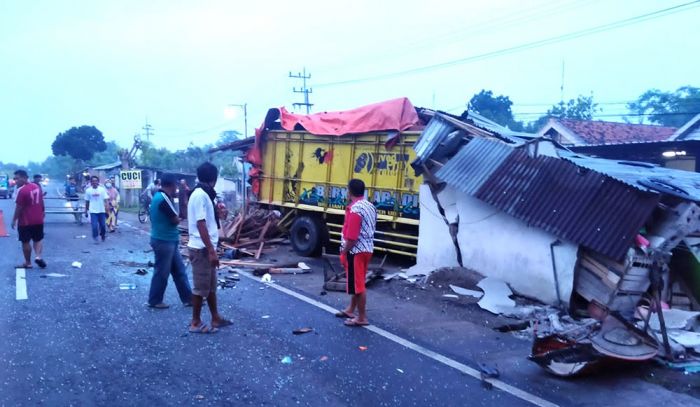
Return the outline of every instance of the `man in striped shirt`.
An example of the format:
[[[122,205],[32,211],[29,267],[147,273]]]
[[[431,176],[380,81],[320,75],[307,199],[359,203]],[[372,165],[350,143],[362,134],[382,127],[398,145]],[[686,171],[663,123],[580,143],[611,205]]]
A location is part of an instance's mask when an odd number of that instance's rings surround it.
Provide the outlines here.
[[[374,235],[376,228],[377,214],[376,209],[372,203],[365,199],[365,185],[363,181],[358,179],[352,179],[348,185],[348,195],[350,202],[346,208],[345,217],[342,233],[340,259],[346,271],[347,283],[347,293],[351,295],[350,305],[344,310],[339,312],[335,315],[345,319],[345,325],[353,327],[362,326],[369,324],[366,314],[366,295],[365,282],[367,270],[374,248]],[[357,308],[357,317],[354,313]]]

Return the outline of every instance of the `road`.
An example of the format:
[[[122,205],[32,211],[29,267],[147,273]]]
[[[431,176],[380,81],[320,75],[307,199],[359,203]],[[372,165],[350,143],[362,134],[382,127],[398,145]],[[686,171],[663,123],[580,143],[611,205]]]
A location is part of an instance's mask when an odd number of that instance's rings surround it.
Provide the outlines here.
[[[502,381],[489,390],[474,373],[473,356],[481,352],[498,356],[497,347],[474,333],[458,348],[452,347],[456,333],[423,326],[428,311],[406,314],[417,307],[414,303],[401,310],[386,304],[385,319],[377,318],[372,329],[346,327],[328,311],[345,300],[342,295],[311,298],[287,279],[270,286],[244,276],[235,288],[219,291],[221,313],[234,320],[234,325],[212,335],[187,334],[191,310],[180,305],[171,282],[165,298],[171,309],[157,310],[145,307],[150,276],[137,276],[134,271],[152,259],[146,231],[126,221],[104,243],[93,244],[88,225],[76,225],[68,215],[48,215],[46,228],[45,257],[49,268],[26,270],[26,299],[17,299],[23,283],[12,266],[22,260],[16,234],[0,240],[0,270],[0,329],[2,340],[0,348],[0,405],[268,405],[467,406],[600,405],[601,400],[614,401],[614,388],[593,398],[588,387],[551,378],[518,356],[526,368],[514,376],[502,365]],[[625,402],[628,407],[658,400],[670,405],[694,405],[697,399],[652,385],[639,385],[629,381],[620,386],[621,395],[639,394],[639,399]],[[0,200],[8,226],[12,210],[11,201]],[[498,346],[509,349],[523,344],[505,337]],[[292,330],[303,327],[313,327],[312,333],[293,335]],[[135,283],[135,290],[120,290],[120,283]],[[369,310],[377,315],[381,294]],[[80,269],[70,266],[76,260],[83,264]],[[281,363],[287,356],[292,363]]]

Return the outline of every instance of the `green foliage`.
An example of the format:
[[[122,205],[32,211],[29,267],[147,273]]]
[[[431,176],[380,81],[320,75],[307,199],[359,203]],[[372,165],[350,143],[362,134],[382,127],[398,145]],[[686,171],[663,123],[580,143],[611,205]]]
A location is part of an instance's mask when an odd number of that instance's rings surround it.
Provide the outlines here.
[[[564,118],[580,120],[593,120],[593,115],[601,110],[593,100],[593,96],[584,96],[580,95],[575,99],[571,99],[565,103],[562,100],[560,103],[553,106],[546,112],[548,117]]]
[[[83,125],[79,127],[73,127],[66,131],[58,134],[55,140],[52,144],[52,151],[54,155],[59,156],[69,155],[77,160],[84,161],[88,161],[93,157],[95,153],[105,151],[107,148],[102,132],[95,127]]]
[[[594,101],[592,96],[586,96],[580,95],[575,99],[571,99],[567,102],[562,101],[554,105],[542,116],[536,120],[529,123],[525,126],[525,131],[533,133],[537,132],[547,123],[550,118],[563,118],[581,120],[593,120],[594,115],[601,110]]]
[[[648,115],[648,121],[654,123],[670,127],[681,127],[700,112],[700,88],[689,86],[683,86],[672,92],[666,92],[656,89],[651,89],[642,94],[636,101],[628,104],[627,106],[629,110],[640,118],[639,122],[643,122],[643,118]]]
[[[214,145],[205,145],[201,147],[195,146],[191,144],[188,148],[172,152],[168,149],[155,147],[151,142],[143,142],[141,150],[141,154],[137,161],[139,165],[192,174],[196,173],[196,168],[204,162],[209,161],[218,167],[220,171],[220,175],[224,177],[235,178],[239,175],[234,162],[236,154],[230,151],[216,153],[210,156],[208,152]],[[222,132],[216,146],[220,145],[227,144],[238,139],[239,133],[235,131]]]
[[[120,148],[118,144],[114,141],[106,142],[106,149],[103,151],[95,153],[94,155],[88,162],[89,165],[102,165],[111,163],[119,161],[119,152]]]
[[[515,131],[523,131],[523,123],[515,120],[514,116],[511,109],[513,103],[508,96],[501,95],[494,97],[492,91],[481,90],[480,92],[472,97],[469,103],[469,109],[503,126]]]

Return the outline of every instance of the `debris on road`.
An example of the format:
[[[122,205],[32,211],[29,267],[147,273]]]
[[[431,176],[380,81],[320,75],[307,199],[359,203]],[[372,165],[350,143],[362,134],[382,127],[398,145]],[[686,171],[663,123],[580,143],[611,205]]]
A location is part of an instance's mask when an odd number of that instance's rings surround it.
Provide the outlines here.
[[[361,351],[365,351],[368,350],[368,347],[366,346],[360,346],[357,348]]]
[[[148,271],[142,268],[140,268],[133,274],[142,275],[147,275],[148,273]]]
[[[85,235],[78,235],[73,238],[78,239],[84,239],[88,237]]]
[[[507,284],[501,280],[487,276],[476,285],[482,289],[484,293],[478,303],[480,307],[494,314],[509,314],[514,312],[516,307],[515,301],[510,298],[513,294]]]
[[[467,289],[454,285],[450,284],[449,286],[453,292],[461,296],[467,296],[479,299],[484,295],[484,293],[479,291]]]
[[[136,289],[136,285],[132,283],[120,283],[119,288],[121,290],[134,290]]]
[[[268,273],[267,273],[263,275],[260,280],[263,283],[273,283],[273,281],[271,275]]]
[[[293,334],[298,335],[299,335],[312,332],[313,330],[314,329],[309,327],[305,327],[303,328],[299,328],[292,331]]]
[[[292,362],[292,358],[289,356],[285,356],[281,359],[281,363],[284,364],[291,364]]]
[[[79,268],[79,270],[82,266],[82,263],[77,261],[75,261],[70,265],[74,268]]]
[[[443,298],[454,299],[459,299],[459,296],[455,294],[443,294],[442,296]]]
[[[65,274],[55,273],[49,273],[39,276],[43,278],[49,277],[58,278],[63,277],[67,277],[69,276]]]

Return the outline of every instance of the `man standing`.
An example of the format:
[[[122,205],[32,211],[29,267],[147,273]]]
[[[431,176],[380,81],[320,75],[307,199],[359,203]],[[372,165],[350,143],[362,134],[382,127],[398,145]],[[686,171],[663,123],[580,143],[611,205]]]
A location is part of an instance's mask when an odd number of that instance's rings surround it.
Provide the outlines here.
[[[179,215],[182,220],[187,219],[187,212],[188,200],[190,189],[185,179],[181,179],[178,191]]]
[[[367,270],[371,259],[374,247],[374,234],[376,229],[377,213],[373,204],[364,199],[365,189],[364,181],[357,179],[352,179],[348,185],[348,195],[351,201],[346,208],[345,217],[342,232],[340,258],[346,271],[347,287],[347,293],[351,295],[351,302],[345,310],[336,313],[337,317],[346,318],[345,325],[353,327],[362,326],[369,324],[366,314],[366,295],[365,282]],[[355,309],[359,310],[358,315],[354,315]]]
[[[217,287],[217,275],[216,271],[219,264],[217,252],[219,220],[215,210],[216,193],[214,189],[218,175],[217,167],[207,162],[197,167],[197,175],[199,182],[190,195],[188,205],[189,255],[192,266],[194,287],[192,296],[193,314],[189,332],[194,333],[214,333],[221,327],[232,325],[232,322],[221,317],[218,312],[216,291]],[[201,321],[201,311],[204,297],[206,299],[212,318],[210,326]]]
[[[93,175],[90,179],[91,186],[85,189],[85,199],[86,205],[85,212],[85,216],[90,215],[92,230],[92,236],[95,243],[98,243],[98,231],[102,241],[105,241],[106,237],[106,215],[109,205],[107,192],[99,183],[99,178]]]
[[[180,234],[178,229],[179,219],[173,203],[176,187],[176,177],[171,174],[165,174],[162,179],[160,191],[155,194],[150,208],[151,230],[151,239],[150,244],[154,251],[155,261],[154,272],[151,282],[148,304],[152,308],[164,309],[170,307],[162,301],[168,282],[168,276],[172,276],[182,303],[186,306],[192,306],[192,293],[183,261],[179,251]]]
[[[28,175],[26,171],[22,170],[17,170],[14,174],[14,179],[18,188],[15,199],[16,207],[11,226],[13,230],[17,226],[19,240],[22,244],[22,248],[25,262],[16,268],[32,268],[31,258],[32,248],[29,241],[32,241],[34,250],[36,264],[41,268],[45,268],[47,264],[42,258],[45,211],[43,197],[41,190],[36,184],[28,182]]]
[[[33,177],[33,183],[37,185],[39,188],[42,194],[42,196],[46,196],[47,192],[43,191],[42,183],[43,179],[43,176],[39,174],[35,174]]]

